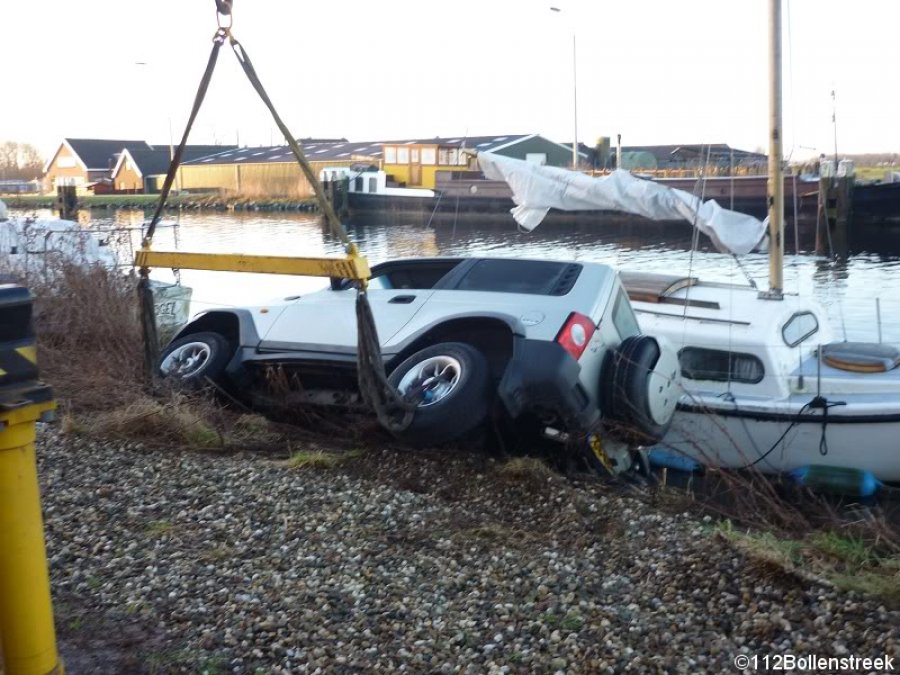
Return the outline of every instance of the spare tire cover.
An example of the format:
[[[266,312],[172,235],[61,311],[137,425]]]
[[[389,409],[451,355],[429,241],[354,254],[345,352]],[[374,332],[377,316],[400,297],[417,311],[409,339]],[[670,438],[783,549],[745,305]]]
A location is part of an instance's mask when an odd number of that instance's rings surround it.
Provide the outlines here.
[[[613,423],[614,430],[628,442],[640,445],[652,444],[661,440],[671,423],[680,390],[678,386],[680,379],[677,356],[672,348],[650,336],[639,335],[626,338],[612,354],[601,372],[601,411],[605,419]]]

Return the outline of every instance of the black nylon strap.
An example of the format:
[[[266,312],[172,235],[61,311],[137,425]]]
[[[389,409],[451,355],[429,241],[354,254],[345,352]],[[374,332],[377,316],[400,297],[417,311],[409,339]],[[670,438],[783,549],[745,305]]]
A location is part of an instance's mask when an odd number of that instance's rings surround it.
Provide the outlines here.
[[[282,121],[263,87],[247,54],[226,28],[220,27],[213,38],[214,45],[180,144],[173,157],[160,196],[160,200],[142,243],[145,248],[149,248],[180,163],[189,134],[208,88],[222,42],[228,37],[234,52],[246,75],[268,109],[296,158],[325,215],[331,230],[342,241],[348,254],[356,254],[356,248],[325,195],[300,146]],[[358,380],[363,397],[373,407],[380,422],[391,431],[400,431],[408,427],[413,418],[416,405],[415,401],[405,399],[387,380],[376,327],[366,293],[363,287],[358,289],[356,306],[358,330]],[[144,343],[144,365],[146,378],[150,381],[155,372],[159,349],[148,268],[141,268],[138,287]],[[221,15],[230,13],[232,0],[215,0]]]
[[[172,158],[156,209],[142,241],[143,248],[149,248],[164,208],[182,157],[192,127],[206,94],[217,60],[219,50],[228,32],[220,28],[213,38],[213,46],[206,69],[200,83],[182,139]],[[139,271],[137,291],[143,340],[143,369],[146,382],[152,382],[155,376],[159,351],[159,341],[155,318],[155,310],[152,291],[149,280],[149,269],[143,266]]]
[[[191,129],[205,97],[217,60],[219,50],[227,34],[225,30],[219,29],[213,39],[213,47],[209,57],[206,69],[200,83],[189,118],[180,143],[174,154],[167,173],[156,209],[142,242],[143,247],[149,246],[154,235],[156,227],[160,219],[185,149]]]
[[[317,178],[314,174],[300,146],[294,138],[276,111],[274,106],[263,87],[248,55],[240,43],[229,35],[232,48],[249,80],[270,112],[275,122],[295,156],[322,209],[332,233],[340,239],[348,253],[351,252],[352,243],[344,228],[326,197]]]

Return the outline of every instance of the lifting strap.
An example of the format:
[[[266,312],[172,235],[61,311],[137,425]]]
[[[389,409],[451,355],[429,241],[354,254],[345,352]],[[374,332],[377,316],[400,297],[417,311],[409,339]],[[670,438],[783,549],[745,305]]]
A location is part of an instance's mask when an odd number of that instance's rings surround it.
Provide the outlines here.
[[[252,85],[270,112],[297,160],[302,172],[313,190],[331,231],[340,240],[351,259],[359,256],[358,248],[351,240],[327,199],[300,146],[281,119],[261,83],[246,51],[231,33],[231,13],[234,0],[215,0],[219,26],[213,38],[213,47],[192,108],[182,139],[172,158],[160,195],[160,199],[142,242],[142,251],[149,251],[155,231],[179,167],[190,132],[205,96],[217,61],[219,49],[227,38],[239,62]],[[388,382],[373,316],[367,295],[367,283],[365,278],[356,280],[357,290],[356,310],[358,331],[358,380],[360,391],[366,401],[375,411],[380,423],[390,431],[401,431],[411,423],[417,402],[409,397],[404,397]],[[159,349],[152,292],[149,282],[149,267],[140,265],[138,289],[144,346],[144,372],[149,381],[156,373]],[[223,25],[222,16],[229,18],[227,25]]]

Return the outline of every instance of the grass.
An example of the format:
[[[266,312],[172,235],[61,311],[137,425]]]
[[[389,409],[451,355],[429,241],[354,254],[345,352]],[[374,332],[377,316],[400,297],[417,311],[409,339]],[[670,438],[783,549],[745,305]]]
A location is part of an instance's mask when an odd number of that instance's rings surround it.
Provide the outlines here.
[[[286,436],[278,426],[263,416],[258,414],[242,413],[229,422],[227,429],[224,433],[226,446],[237,449],[251,450],[255,449],[272,448],[283,444]]]
[[[358,450],[347,452],[334,452],[316,449],[314,450],[305,450],[292,453],[288,459],[283,462],[283,465],[292,469],[333,469],[347,462],[360,456],[362,452]]]
[[[207,563],[216,563],[225,560],[231,559],[236,554],[232,546],[225,544],[217,544],[198,553],[198,559]]]
[[[856,182],[864,182],[883,181],[886,173],[890,171],[890,167],[856,167]]]
[[[562,618],[551,612],[547,612],[541,615],[541,621],[548,626],[552,628],[557,628],[570,632],[575,632],[580,630],[584,625],[584,619],[579,615],[572,613],[568,613]]]
[[[225,444],[223,435],[209,423],[208,416],[212,403],[195,398],[191,399],[173,392],[168,400],[159,400],[144,396],[122,406],[105,412],[97,412],[89,419],[82,419],[81,427],[92,437],[142,441],[151,445],[161,445],[199,449],[210,449],[223,448]]]
[[[171,531],[175,527],[170,521],[164,520],[159,520],[157,521],[152,521],[147,524],[144,529],[144,534],[152,538],[157,538]]]
[[[497,467],[496,471],[501,477],[515,481],[539,483],[544,483],[555,475],[545,462],[537,458],[527,457],[517,457],[510,459]]]
[[[519,531],[508,528],[498,524],[486,524],[462,530],[460,533],[464,540],[472,538],[485,540],[498,541],[507,540],[519,534]]]
[[[147,655],[145,664],[147,672],[152,675],[175,672],[191,672],[200,675],[219,675],[229,672],[226,660],[219,655],[206,656],[187,648],[156,651]]]
[[[782,537],[772,532],[737,531],[730,521],[722,521],[717,531],[751,559],[811,580],[823,580],[839,589],[855,591],[881,600],[894,607],[900,607],[900,546],[895,540],[867,537],[868,530],[857,533],[827,529],[812,532],[801,538]]]
[[[570,613],[566,615],[560,623],[561,628],[570,632],[574,632],[580,630],[584,624],[584,619],[578,615]]]
[[[169,208],[189,207],[212,208],[231,208],[240,209],[244,206],[289,208],[299,206],[309,207],[315,203],[315,199],[306,197],[293,197],[283,198],[250,194],[237,194],[221,195],[217,192],[211,193],[196,193],[170,194],[166,203]],[[155,208],[159,200],[159,194],[114,194],[110,195],[78,195],[77,208],[141,208],[148,209]],[[21,209],[56,208],[56,194],[25,195],[3,196],[7,207]]]

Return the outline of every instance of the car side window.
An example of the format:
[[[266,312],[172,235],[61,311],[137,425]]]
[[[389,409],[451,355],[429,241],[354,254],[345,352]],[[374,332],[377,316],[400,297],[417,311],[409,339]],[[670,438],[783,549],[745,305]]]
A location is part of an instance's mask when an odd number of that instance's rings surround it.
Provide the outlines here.
[[[612,317],[613,323],[619,335],[620,339],[624,339],[629,336],[638,335],[641,333],[639,325],[629,300],[623,289],[620,288],[617,295],[613,308]]]
[[[368,282],[368,289],[372,290],[387,289],[393,289],[389,275],[385,274],[381,274],[370,278]]]
[[[376,267],[373,276],[369,279],[368,288],[372,290],[396,290],[400,289],[417,290],[431,290],[460,263],[452,259],[450,261],[437,261],[426,264],[417,263],[413,264],[389,264],[382,267]],[[350,281],[343,280],[338,288],[342,290],[351,287]]]

